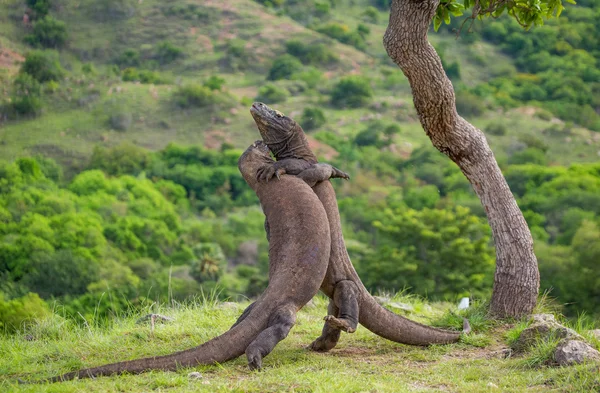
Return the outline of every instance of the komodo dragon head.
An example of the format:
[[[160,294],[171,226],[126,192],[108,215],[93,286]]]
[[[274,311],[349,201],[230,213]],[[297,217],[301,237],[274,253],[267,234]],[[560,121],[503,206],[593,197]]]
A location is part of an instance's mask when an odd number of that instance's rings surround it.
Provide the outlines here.
[[[316,157],[309,147],[307,139],[301,126],[291,118],[261,102],[256,102],[251,105],[250,111],[256,123],[263,140],[269,147],[278,161],[287,158],[294,158],[303,159],[313,163],[317,162]]]
[[[251,144],[240,157],[238,161],[238,167],[242,175],[249,186],[255,190],[258,183],[256,176],[259,168],[273,163],[273,159],[271,157],[271,153],[268,146],[262,140],[258,140]]]

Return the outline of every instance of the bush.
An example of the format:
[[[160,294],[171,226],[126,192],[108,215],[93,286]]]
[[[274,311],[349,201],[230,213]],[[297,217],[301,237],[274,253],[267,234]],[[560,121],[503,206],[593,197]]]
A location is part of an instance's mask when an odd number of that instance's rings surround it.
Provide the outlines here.
[[[60,64],[57,53],[52,51],[44,51],[36,50],[28,53],[21,67],[20,72],[29,74],[36,80],[41,83],[49,81],[59,81],[64,75],[65,71]]]
[[[14,299],[9,301],[4,298],[4,294],[0,293],[0,330],[5,330],[9,332],[16,331],[34,323],[36,318],[42,318],[50,315],[48,308],[44,301],[35,293],[30,293],[22,297]]]
[[[302,65],[300,61],[294,57],[286,54],[279,57],[275,59],[267,77],[268,80],[272,80],[289,79],[294,73],[298,72],[302,69]]]
[[[331,97],[331,104],[340,108],[348,107],[355,108],[367,105],[373,97],[373,91],[367,78],[359,76],[352,76],[343,78],[334,86]]]
[[[321,109],[313,107],[305,108],[301,117],[300,122],[304,130],[308,131],[316,129],[322,127],[326,122],[325,115]]]
[[[523,150],[516,152],[508,159],[508,163],[512,165],[534,164],[541,165],[546,165],[548,162],[545,152],[537,148],[528,148]]]
[[[208,87],[192,84],[180,87],[175,94],[175,100],[177,105],[182,108],[199,107],[205,107],[216,103],[215,95]]]
[[[140,55],[138,51],[134,49],[128,49],[116,58],[115,62],[122,68],[133,67],[138,67],[141,63],[140,59]]]
[[[131,127],[133,119],[130,112],[123,111],[119,111],[119,112],[111,114],[109,118],[109,124],[111,128],[117,131],[122,131],[122,132],[126,131]]]
[[[203,86],[207,87],[211,90],[213,91],[217,90],[221,90],[226,81],[225,80],[225,79],[214,75],[209,78],[203,83]]]
[[[22,73],[18,75],[13,84],[13,93],[11,97],[11,107],[15,114],[22,115],[35,115],[40,112],[42,105],[40,96],[41,92],[41,87],[38,81],[30,75],[26,73]]]
[[[138,70],[132,67],[124,70],[122,76],[122,81],[138,81],[144,84],[162,84],[169,82],[158,73],[154,71],[146,70]]]
[[[299,40],[291,40],[286,42],[286,49],[287,53],[299,59],[304,64],[309,65],[320,66],[330,64],[339,61],[337,54],[331,50],[328,46],[322,43],[316,43],[306,44]]]
[[[255,100],[269,104],[283,102],[290,96],[290,92],[286,89],[273,84],[267,84],[259,88],[258,95]]]
[[[486,107],[481,98],[469,92],[465,91],[458,91],[456,94],[456,108],[459,114],[463,116],[478,116],[482,115],[486,111]]]
[[[26,2],[27,6],[33,10],[37,18],[42,17],[43,17],[47,15],[49,11],[50,7],[50,0],[27,0]]]
[[[96,145],[90,160],[89,169],[99,169],[112,176],[116,176],[128,174],[136,176],[146,169],[150,160],[149,153],[146,149],[136,146],[130,143],[127,143],[107,149]]]
[[[371,32],[365,25],[359,25],[356,31],[350,31],[348,26],[333,22],[332,22],[317,28],[317,32],[324,34],[345,44],[351,45],[359,49],[365,49],[366,47],[365,37]]]
[[[31,45],[36,47],[41,46],[49,48],[58,48],[64,46],[67,40],[68,36],[65,23],[48,15],[36,22],[34,22],[33,33],[25,37],[26,42]]]
[[[155,57],[161,65],[164,65],[173,62],[179,58],[183,57],[183,49],[180,48],[167,41],[165,41],[157,45]]]
[[[491,123],[486,126],[485,131],[487,133],[491,135],[500,136],[506,135],[507,131],[507,128],[505,124],[501,122],[494,122],[496,123]]]
[[[370,6],[365,9],[365,10],[362,15],[363,17],[367,22],[374,23],[374,24],[378,22],[379,14],[379,13],[375,7],[371,6]]]

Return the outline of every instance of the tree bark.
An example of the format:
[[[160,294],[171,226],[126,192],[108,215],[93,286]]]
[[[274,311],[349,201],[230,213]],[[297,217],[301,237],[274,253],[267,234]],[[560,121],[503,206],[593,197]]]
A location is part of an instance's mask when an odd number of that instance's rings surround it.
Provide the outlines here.
[[[444,71],[439,57],[427,39],[427,32],[440,0],[392,0],[389,24],[384,36],[384,45],[389,56],[401,69],[409,81],[413,94],[414,104],[423,128],[435,147],[455,162],[472,185],[486,212],[496,246],[496,269],[490,310],[493,315],[499,317],[520,317],[531,313],[535,307],[539,290],[539,274],[536,257],[533,251],[533,241],[527,224],[503,176],[483,133],[460,116],[456,110],[453,86]]]

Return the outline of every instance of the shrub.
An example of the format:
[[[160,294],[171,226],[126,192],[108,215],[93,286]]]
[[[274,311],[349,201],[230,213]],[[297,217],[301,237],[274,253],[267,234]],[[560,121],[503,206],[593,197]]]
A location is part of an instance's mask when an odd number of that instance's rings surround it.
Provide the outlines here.
[[[15,114],[22,115],[35,115],[40,112],[42,105],[40,96],[41,92],[41,87],[38,81],[28,74],[26,73],[20,73],[15,80],[13,84],[13,93],[11,97],[11,107]]]
[[[213,91],[208,87],[195,84],[181,86],[174,94],[175,102],[180,108],[201,107],[214,106],[219,108],[224,107],[230,107],[234,104],[234,100],[230,95],[216,91]]]
[[[370,33],[370,30],[365,26],[361,24],[356,31],[350,31],[348,26],[333,22],[332,22],[317,28],[317,32],[324,34],[345,44],[351,45],[359,49],[365,49],[366,47],[365,37]]]
[[[379,14],[376,8],[372,6],[368,6],[365,10],[362,15],[364,19],[368,22],[373,23],[377,23],[379,16]]]
[[[44,301],[35,293],[30,293],[22,297],[11,300],[6,300],[1,292],[0,295],[0,330],[15,331],[34,323],[35,318],[42,318],[51,314],[48,308]]]
[[[138,51],[134,49],[127,49],[115,60],[116,64],[123,68],[132,67],[137,67],[141,64],[140,59],[140,55]]]
[[[504,136],[507,132],[507,128],[505,124],[501,122],[495,122],[487,125],[485,129],[485,132],[491,135],[500,136]]]
[[[482,115],[485,111],[486,107],[481,98],[469,92],[465,91],[458,91],[456,94],[456,108],[458,113],[464,116],[478,116]]]
[[[131,126],[133,120],[132,115],[130,112],[123,111],[119,111],[119,112],[111,114],[109,118],[109,124],[111,128],[117,131],[127,131]]]
[[[41,46],[49,48],[58,48],[64,46],[67,40],[68,36],[65,23],[61,21],[57,20],[47,14],[44,18],[34,22],[33,33],[24,37],[27,43],[33,46]]]
[[[268,80],[272,80],[289,79],[294,73],[298,72],[302,69],[302,65],[300,61],[294,57],[286,54],[279,57],[275,59],[267,77]]]
[[[122,81],[138,81],[144,84],[162,84],[169,82],[158,73],[154,71],[146,70],[138,70],[135,68],[131,67],[124,70],[122,76]]]
[[[305,70],[300,72],[293,75],[292,78],[295,80],[304,82],[308,88],[314,88],[318,86],[322,83],[323,79],[323,73],[317,69],[313,67],[309,67]]]
[[[209,78],[203,83],[203,86],[207,87],[213,91],[217,90],[221,90],[226,81],[225,80],[225,79],[214,75]]]
[[[160,64],[164,65],[172,62],[183,56],[183,49],[180,48],[167,41],[159,43],[156,49],[155,57]]]
[[[542,165],[546,165],[548,162],[545,152],[537,148],[528,148],[523,150],[516,152],[508,159],[508,163],[512,165],[533,164]]]
[[[208,87],[192,84],[186,85],[179,88],[175,95],[177,105],[183,108],[196,107],[204,107],[210,105],[214,102],[214,94]]]
[[[308,131],[316,129],[322,127],[326,122],[325,115],[321,109],[313,107],[305,108],[301,117],[300,122],[304,130]]]
[[[316,43],[306,44],[298,40],[291,40],[286,42],[286,52],[299,59],[303,64],[319,66],[337,62],[339,59],[337,55],[326,45],[322,43]]]
[[[50,0],[27,0],[26,3],[34,12],[37,18],[38,17],[43,17],[47,15],[49,11],[50,7]]]
[[[49,81],[58,81],[63,77],[65,72],[59,62],[57,53],[52,51],[44,51],[36,50],[28,53],[23,64],[22,64],[20,72],[29,74],[36,80],[41,83]]]
[[[264,102],[268,104],[283,102],[289,97],[290,93],[286,89],[273,84],[266,84],[259,89],[258,94],[256,100]]]
[[[334,106],[342,108],[346,107],[355,108],[363,106],[368,104],[372,98],[373,94],[373,91],[368,80],[361,76],[349,76],[342,79],[334,86],[331,97],[331,102]]]
[[[89,169],[100,169],[110,175],[115,176],[128,174],[136,176],[147,168],[150,159],[149,152],[145,149],[134,145],[130,143],[126,143],[110,148],[105,148],[98,146],[95,147],[90,160]]]

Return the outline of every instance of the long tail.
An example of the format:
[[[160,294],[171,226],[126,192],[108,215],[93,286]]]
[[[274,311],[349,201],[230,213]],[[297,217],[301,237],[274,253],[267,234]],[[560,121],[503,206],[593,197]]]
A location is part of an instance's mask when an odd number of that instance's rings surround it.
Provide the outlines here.
[[[256,307],[251,314],[241,322],[223,334],[210,340],[205,343],[193,348],[167,355],[126,361],[80,370],[43,380],[38,382],[57,382],[81,378],[91,378],[123,373],[138,374],[150,370],[175,370],[180,367],[187,367],[202,364],[211,364],[224,362],[243,355],[246,349],[259,333],[267,327],[270,312],[263,307]]]
[[[364,293],[361,299],[359,317],[359,322],[369,330],[374,333],[389,340],[404,344],[415,345],[446,344],[458,341],[462,333],[470,333],[470,328],[468,321],[465,319],[463,325],[463,332],[455,332],[432,327],[410,320],[394,313],[384,308],[368,293]]]

